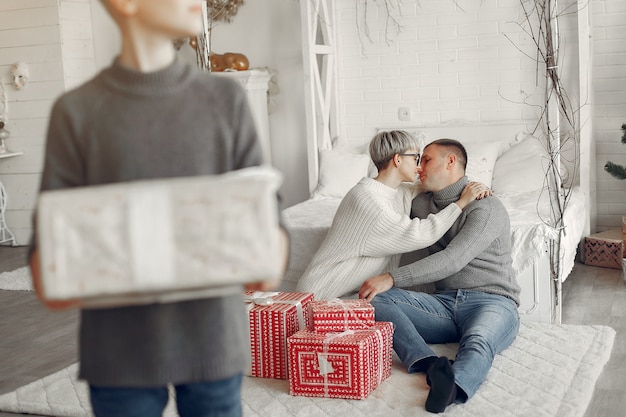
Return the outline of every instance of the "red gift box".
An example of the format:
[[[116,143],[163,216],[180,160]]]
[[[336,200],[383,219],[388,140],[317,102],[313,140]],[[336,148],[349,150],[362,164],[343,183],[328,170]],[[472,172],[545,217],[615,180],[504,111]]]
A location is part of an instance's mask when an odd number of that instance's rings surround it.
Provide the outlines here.
[[[287,338],[298,331],[309,328],[308,304],[313,300],[313,293],[283,292],[266,293],[249,291],[244,293],[245,300],[248,304],[250,336],[251,366],[249,376],[282,379],[287,379],[288,375],[287,348]]]
[[[312,301],[309,307],[309,313],[311,316],[311,322],[313,330],[320,332],[325,332],[349,330],[359,330],[369,328],[375,324],[374,308],[369,302],[363,299],[349,299],[347,300],[336,299],[325,301]]]
[[[389,322],[377,322],[372,328],[361,330],[349,330],[339,333],[321,333],[307,330],[298,332],[288,338],[289,362],[289,394],[294,395],[354,399],[364,399],[384,380],[391,375],[393,325]]]

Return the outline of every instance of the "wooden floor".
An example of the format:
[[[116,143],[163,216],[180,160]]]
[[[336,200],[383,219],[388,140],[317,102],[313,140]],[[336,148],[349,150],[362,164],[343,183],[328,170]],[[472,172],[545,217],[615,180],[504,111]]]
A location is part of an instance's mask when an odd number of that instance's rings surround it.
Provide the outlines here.
[[[40,305],[32,292],[0,291],[0,394],[8,392],[63,368],[77,360],[76,338],[77,312],[49,312]],[[626,405],[626,288],[621,271],[577,264],[564,286],[563,324],[609,325],[618,331],[611,358],[597,383],[593,398],[584,417],[612,417],[625,415]],[[26,248],[0,247],[0,272],[12,270],[25,264]],[[16,414],[0,412],[0,417],[15,417]]]

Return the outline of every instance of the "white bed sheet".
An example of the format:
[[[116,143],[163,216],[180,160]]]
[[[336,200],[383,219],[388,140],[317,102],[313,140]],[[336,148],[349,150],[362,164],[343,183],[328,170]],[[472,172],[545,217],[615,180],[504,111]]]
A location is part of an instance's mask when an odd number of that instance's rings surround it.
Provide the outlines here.
[[[513,251],[513,268],[519,273],[532,264],[548,250],[549,241],[557,237],[559,231],[549,225],[551,207],[549,203],[549,195],[544,191],[536,191],[528,193],[500,195],[499,197],[509,212],[511,224]],[[565,229],[562,237],[560,250],[561,260],[560,276],[561,282],[565,280],[573,268],[577,250],[582,235],[586,213],[582,190],[578,187],[573,187],[571,191],[571,195],[564,216]]]
[[[538,260],[548,249],[549,241],[558,235],[557,230],[549,225],[550,211],[547,192],[534,191],[536,192],[502,195],[498,196],[509,212],[511,223],[513,267],[518,274]],[[330,228],[332,220],[341,200],[337,198],[322,197],[310,199],[283,210],[283,220],[290,234],[291,250],[289,265],[284,281],[282,290],[293,290]],[[573,268],[576,252],[582,235],[583,221],[586,215],[582,192],[578,186],[572,189],[571,198],[564,216],[566,227],[561,246],[562,263],[561,268],[561,280],[564,281]]]
[[[290,254],[288,266],[281,289],[286,290],[293,290],[316,252],[322,243],[332,223],[333,218],[341,201],[341,198],[318,197],[304,201],[282,211],[282,219],[289,232],[290,242]]]

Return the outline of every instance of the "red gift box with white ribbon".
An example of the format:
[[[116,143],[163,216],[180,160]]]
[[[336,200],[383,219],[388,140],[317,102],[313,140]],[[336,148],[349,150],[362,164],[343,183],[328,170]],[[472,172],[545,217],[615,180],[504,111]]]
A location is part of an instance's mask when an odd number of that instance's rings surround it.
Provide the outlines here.
[[[312,301],[309,307],[309,313],[311,316],[311,324],[314,331],[321,332],[325,332],[349,330],[360,330],[370,328],[375,322],[374,307],[367,300],[361,299],[334,299],[332,300],[320,300]]]
[[[284,379],[288,378],[287,347],[287,338],[298,331],[309,328],[309,320],[308,305],[313,299],[313,293],[285,292],[257,292],[249,291],[244,293],[244,299],[247,304],[250,333],[251,366],[249,372],[250,376],[267,378]]]
[[[341,332],[322,333],[308,330],[298,332],[288,338],[289,364],[289,393],[293,395],[353,399],[365,399],[383,381],[391,375],[393,325],[389,322],[377,322],[371,328],[360,330],[348,330]]]

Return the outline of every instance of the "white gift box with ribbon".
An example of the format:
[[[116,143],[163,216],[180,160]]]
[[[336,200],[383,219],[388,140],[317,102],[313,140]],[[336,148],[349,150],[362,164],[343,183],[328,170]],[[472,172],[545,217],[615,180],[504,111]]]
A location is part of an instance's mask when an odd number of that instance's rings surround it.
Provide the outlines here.
[[[241,284],[280,277],[282,267],[279,247],[277,193],[282,179],[278,172],[268,167],[255,167],[219,175],[149,180],[48,191],[41,193],[37,213],[38,246],[40,255],[43,295],[50,300],[82,300],[83,306],[93,307],[173,301],[236,293],[241,291]]]

